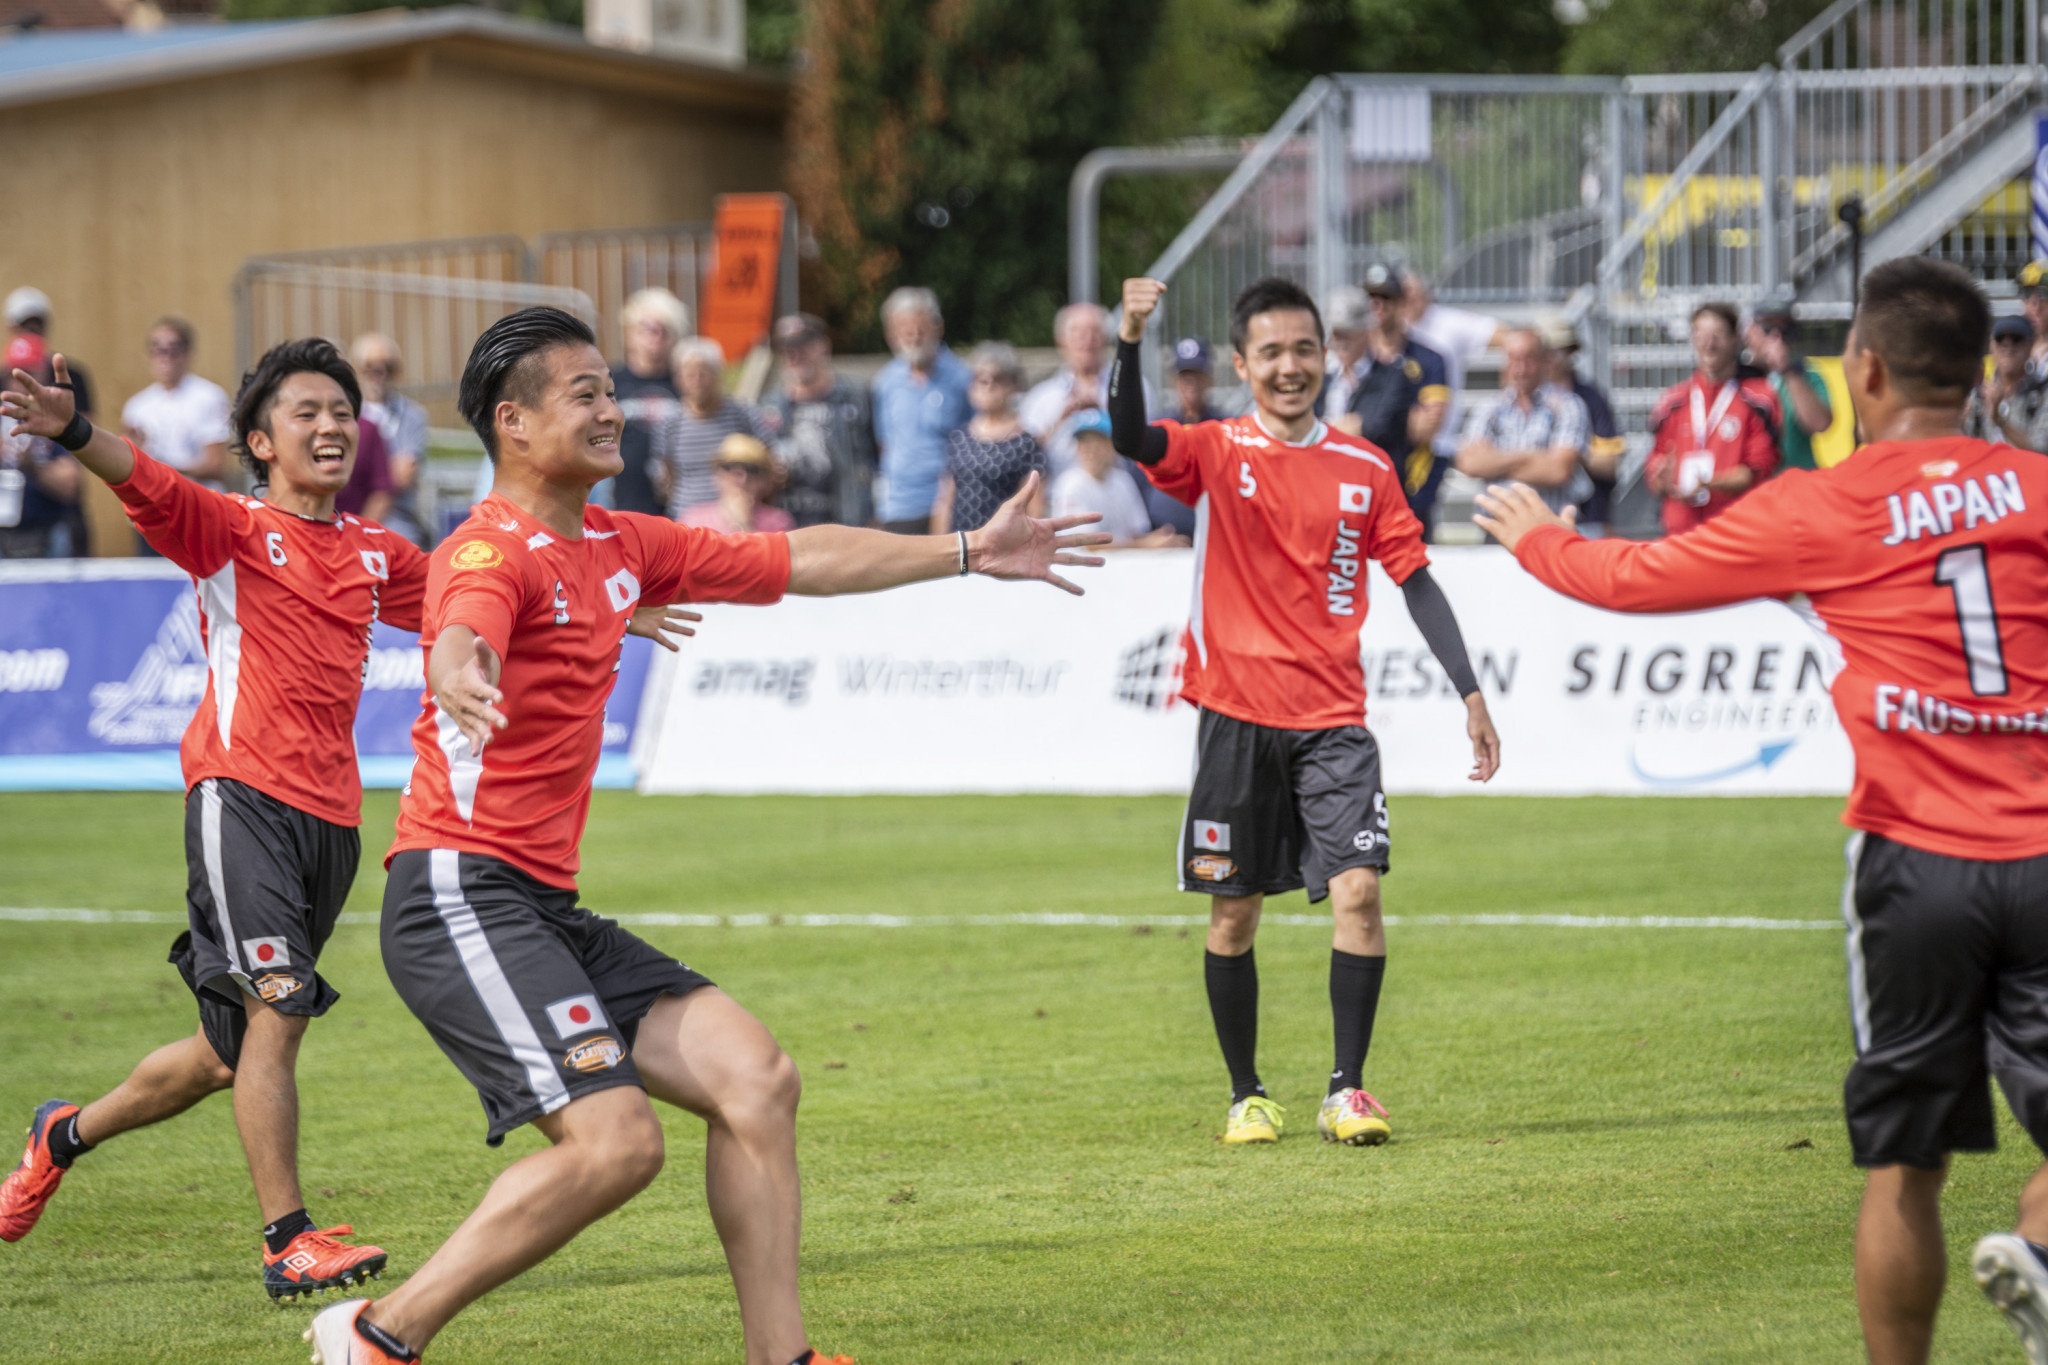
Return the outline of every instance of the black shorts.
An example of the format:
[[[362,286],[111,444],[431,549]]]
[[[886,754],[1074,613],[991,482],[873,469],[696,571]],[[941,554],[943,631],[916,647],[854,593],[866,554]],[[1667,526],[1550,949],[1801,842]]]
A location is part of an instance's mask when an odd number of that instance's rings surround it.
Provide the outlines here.
[[[1311,903],[1325,899],[1331,877],[1357,866],[1386,871],[1390,865],[1387,817],[1375,739],[1362,725],[1303,731],[1271,728],[1203,709],[1200,715],[1196,774],[1183,821],[1179,854],[1180,890],[1226,896],[1278,894],[1307,887]]]
[[[246,1024],[244,993],[263,1000],[281,1013],[312,1017],[324,1015],[339,995],[315,970],[316,959],[332,932],[355,877],[360,851],[359,830],[330,823],[230,778],[206,778],[195,785],[187,795],[185,833],[188,868],[188,929],[174,941],[169,958],[198,1000],[202,1029],[225,1066],[236,1068]]]
[[[1996,1077],[2016,1117],[2038,1146],[2048,1153],[2048,856],[2009,861],[1975,861],[1915,849],[1874,834],[1851,837],[1843,910],[1847,925],[1848,977],[1857,1056],[1843,1087],[1854,1161],[1867,1167],[1901,1164],[1933,1171],[1951,1151],[1987,1151],[1995,1148],[1995,1125],[1987,1075]]]
[[[381,923],[382,958],[396,991],[478,1093],[487,1115],[487,1142],[497,1146],[505,1134],[588,1093],[642,1083],[630,1055],[638,1024],[663,994],[683,995],[711,983],[699,973],[576,903],[577,892],[551,887],[498,858],[453,850],[401,850],[390,862]]]

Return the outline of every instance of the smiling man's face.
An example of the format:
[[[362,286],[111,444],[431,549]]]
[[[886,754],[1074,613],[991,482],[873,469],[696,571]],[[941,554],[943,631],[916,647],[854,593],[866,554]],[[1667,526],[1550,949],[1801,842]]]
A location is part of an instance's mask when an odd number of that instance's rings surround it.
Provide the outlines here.
[[[580,343],[556,345],[520,363],[540,367],[539,383],[528,388],[525,376],[515,376],[498,408],[500,462],[511,460],[528,464],[541,480],[555,484],[592,486],[624,469],[619,447],[624,415],[614,397],[609,368],[595,346]]]
[[[300,372],[288,376],[278,385],[263,427],[249,434],[250,451],[270,467],[269,482],[274,494],[285,489],[297,489],[316,498],[333,495],[346,486],[356,460],[358,429],[357,416],[340,384],[324,373]]]

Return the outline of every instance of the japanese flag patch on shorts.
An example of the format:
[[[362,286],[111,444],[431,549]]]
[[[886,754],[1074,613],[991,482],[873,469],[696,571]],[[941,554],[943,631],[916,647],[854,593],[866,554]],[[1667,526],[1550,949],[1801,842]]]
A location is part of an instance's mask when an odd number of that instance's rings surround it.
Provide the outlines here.
[[[1197,819],[1193,821],[1193,840],[1196,847],[1208,852],[1229,852],[1231,847],[1230,826],[1227,822],[1221,823]]]
[[[253,969],[272,970],[291,966],[286,939],[280,936],[250,938],[242,940],[242,947],[247,963]]]
[[[552,1025],[559,1038],[565,1041],[585,1033],[597,1030],[608,1030],[610,1026],[598,999],[592,994],[579,994],[548,1004],[545,1008]]]

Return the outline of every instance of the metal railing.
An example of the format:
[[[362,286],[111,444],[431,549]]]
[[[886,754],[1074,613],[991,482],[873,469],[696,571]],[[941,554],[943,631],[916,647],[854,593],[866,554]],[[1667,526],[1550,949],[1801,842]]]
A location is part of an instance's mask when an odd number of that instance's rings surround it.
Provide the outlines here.
[[[528,243],[515,236],[500,235],[266,255],[247,260],[235,280],[237,368],[244,371],[267,348],[290,337],[320,335],[344,345],[365,330],[393,336],[405,359],[404,391],[426,402],[452,398],[470,347],[488,324],[516,308],[542,303],[557,305],[591,322],[608,356],[622,353],[621,310],[625,299],[641,287],[656,285],[673,290],[697,316],[701,281],[712,262],[712,230],[708,224],[678,224],[638,229],[553,233]]]

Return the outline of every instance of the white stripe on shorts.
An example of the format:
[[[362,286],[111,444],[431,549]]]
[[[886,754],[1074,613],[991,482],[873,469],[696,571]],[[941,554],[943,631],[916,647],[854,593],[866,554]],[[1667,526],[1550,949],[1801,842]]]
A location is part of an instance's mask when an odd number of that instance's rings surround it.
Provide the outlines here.
[[[458,852],[450,849],[430,849],[430,881],[437,911],[448,930],[476,993],[513,1057],[527,1072],[528,1086],[545,1113],[552,1113],[567,1104],[570,1098],[547,1049],[541,1042],[493,952],[475,914],[464,898],[460,884]]]
[[[222,802],[215,779],[209,778],[200,782],[202,852],[221,945],[226,953],[232,974],[247,984],[239,958],[238,943],[231,924],[225,886],[222,846]]]
[[[1871,1046],[1871,1022],[1867,970],[1863,947],[1864,926],[1855,904],[1857,868],[1865,836],[1863,832],[1855,831],[1844,846],[1847,869],[1841,903],[1842,914],[1846,927],[1847,975],[1855,1045],[1859,1057]]]

